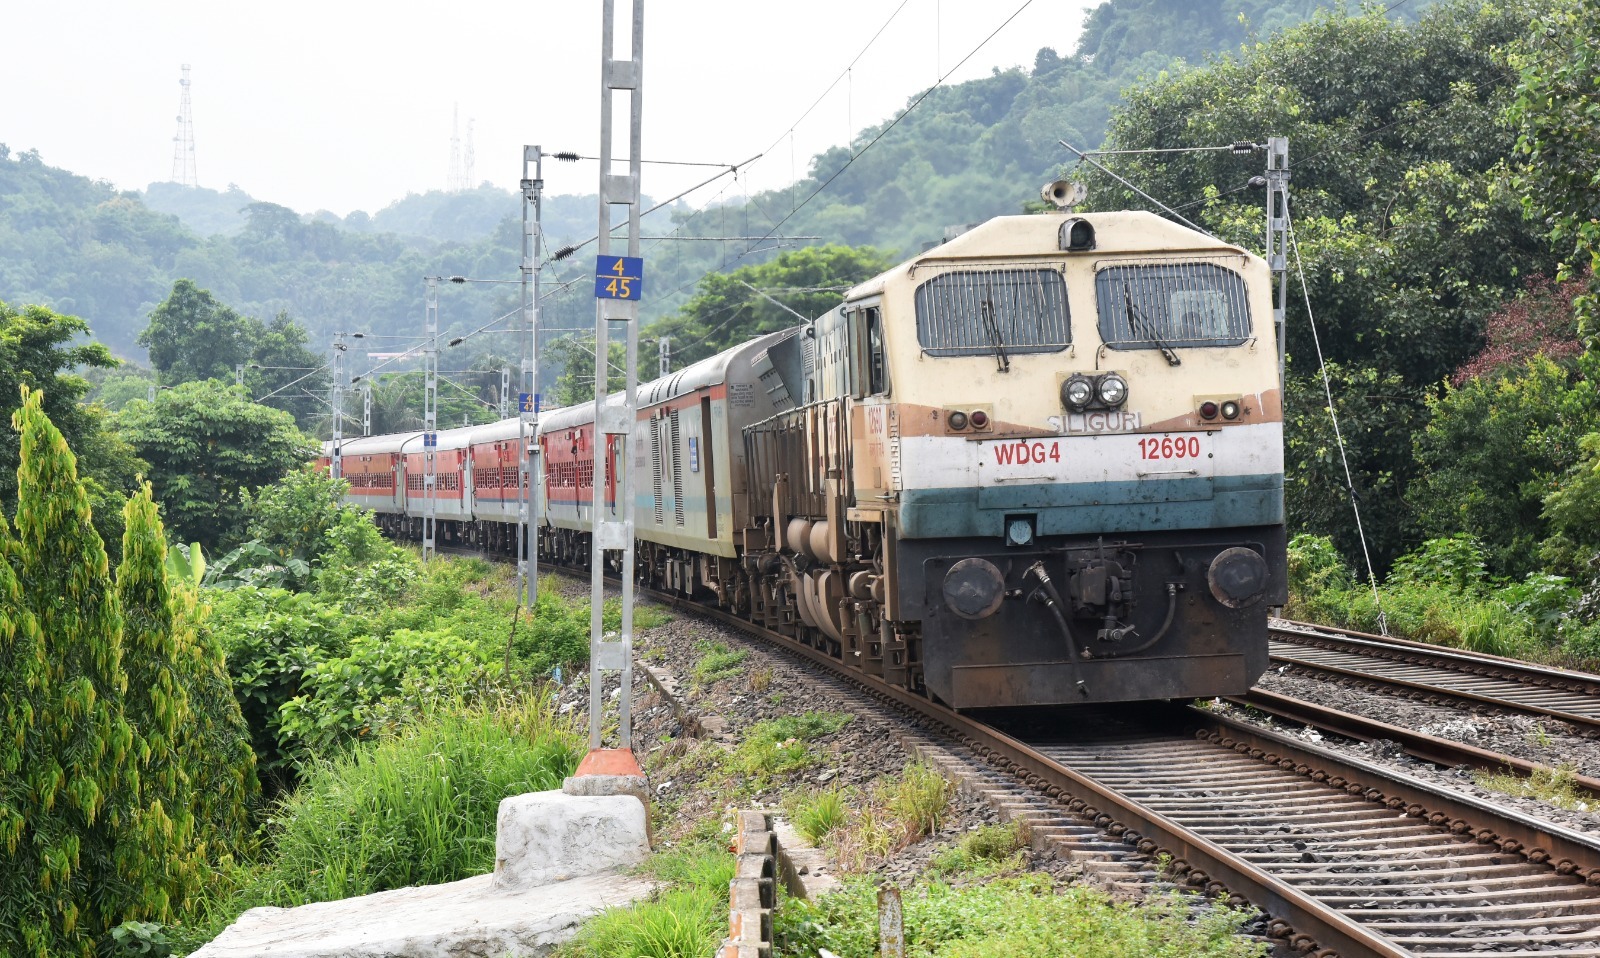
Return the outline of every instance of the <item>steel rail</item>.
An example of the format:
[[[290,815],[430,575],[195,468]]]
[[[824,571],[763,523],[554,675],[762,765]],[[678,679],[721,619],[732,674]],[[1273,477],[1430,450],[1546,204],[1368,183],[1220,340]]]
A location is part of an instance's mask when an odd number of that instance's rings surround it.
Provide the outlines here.
[[[1225,701],[1241,706],[1247,706],[1288,721],[1336,733],[1344,737],[1366,742],[1385,740],[1398,744],[1410,755],[1446,767],[1466,766],[1494,771],[1512,770],[1526,777],[1546,767],[1513,756],[1434,736],[1315,703],[1256,688],[1241,696],[1226,697]],[[1600,797],[1600,779],[1585,775],[1575,775],[1573,779],[1576,785]]]
[[[1600,697],[1600,675],[1533,663],[1506,657],[1448,648],[1433,644],[1288,619],[1278,619],[1269,624],[1269,632],[1289,639],[1321,639],[1347,642],[1353,647],[1395,652],[1410,651],[1442,663],[1447,662],[1463,668],[1492,668],[1533,681],[1578,689]]]
[[[1589,737],[1600,736],[1600,676],[1402,640],[1294,623],[1292,627],[1274,626],[1268,631],[1273,640],[1318,651],[1357,656],[1380,664],[1368,668],[1319,660],[1312,655],[1287,654],[1280,649],[1270,653],[1274,662],[1416,692],[1418,697],[1444,699],[1567,722]],[[1432,669],[1441,674],[1427,677],[1397,675],[1393,672]],[[1502,684],[1502,689],[1482,688],[1486,684]]]

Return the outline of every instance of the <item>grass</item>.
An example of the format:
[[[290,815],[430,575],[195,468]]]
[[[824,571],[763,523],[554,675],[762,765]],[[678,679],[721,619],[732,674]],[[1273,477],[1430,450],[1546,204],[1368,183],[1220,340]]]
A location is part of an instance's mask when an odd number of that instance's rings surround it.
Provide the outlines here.
[[[845,793],[837,787],[801,794],[790,811],[795,828],[808,843],[817,846],[828,833],[845,824],[848,817]]]
[[[240,865],[218,878],[197,911],[199,918],[180,932],[185,944],[197,945],[211,938],[247,908],[265,905],[288,907],[420,884],[442,883],[488,872],[494,867],[497,807],[505,796],[558,787],[575,766],[582,744],[569,723],[554,714],[547,699],[532,697],[466,705],[442,703],[429,716],[331,759],[320,760],[307,767],[299,788],[276,806],[267,822],[268,854],[259,862]]]
[[[1025,857],[1021,853],[1024,847],[1023,837],[1016,823],[982,826],[966,835],[953,847],[935,856],[932,863],[937,872],[947,875],[961,873],[984,875],[1019,869],[1025,866]]]
[[[698,647],[702,653],[693,668],[692,674],[695,685],[703,687],[711,685],[718,681],[738,674],[739,668],[749,655],[745,649],[732,649],[723,643],[702,642]]]
[[[765,692],[770,686],[773,676],[773,670],[768,667],[753,671],[749,677],[749,687],[752,692],[759,693]]]
[[[576,938],[557,949],[557,958],[703,958],[713,953],[727,932],[728,885],[734,874],[733,856],[719,844],[703,842],[659,853],[651,858],[643,868],[664,885],[652,898],[626,907],[607,910],[586,923]]]
[[[1594,798],[1578,788],[1575,779],[1577,769],[1573,763],[1564,763],[1554,768],[1536,766],[1531,775],[1526,777],[1509,772],[1496,773],[1481,771],[1474,773],[1474,781],[1480,787],[1513,796],[1539,799],[1566,810],[1588,810]]]
[[[901,775],[880,781],[867,791],[844,787],[816,790],[793,797],[785,806],[798,831],[814,844],[824,846],[843,870],[859,872],[880,861],[896,848],[910,844],[934,832],[943,824],[952,790],[947,780],[930,766],[918,763],[907,766]]]
[[[836,733],[853,718],[845,713],[808,712],[797,716],[786,716],[757,723],[751,727],[734,755],[734,766],[748,776],[761,780],[807,768],[815,763],[817,757],[809,747],[809,743]]]
[[[937,769],[922,763],[914,763],[907,766],[899,779],[888,788],[887,803],[892,813],[905,823],[907,840],[913,841],[939,830],[953,790],[949,782]]]
[[[1083,887],[1056,888],[1045,875],[1024,875],[956,888],[939,881],[920,882],[903,892],[906,958],[1011,958],[1016,955],[1093,956],[1097,958],[1260,958],[1269,946],[1235,935],[1244,914],[1219,908],[1195,918],[1181,898],[1161,897],[1137,905],[1112,901],[1102,893]],[[878,953],[876,882],[855,878],[840,891],[813,902],[787,900],[775,918],[776,953],[787,955],[814,955],[824,948],[841,956],[868,956]]]

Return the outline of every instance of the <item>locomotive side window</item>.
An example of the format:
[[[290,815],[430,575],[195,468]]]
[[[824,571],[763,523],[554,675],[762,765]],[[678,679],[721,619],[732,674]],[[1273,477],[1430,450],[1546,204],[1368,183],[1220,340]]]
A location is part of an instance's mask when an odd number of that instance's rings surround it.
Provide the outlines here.
[[[1240,345],[1252,336],[1245,282],[1238,273],[1213,263],[1177,262],[1106,267],[1096,273],[1096,293],[1100,334],[1104,342],[1113,349],[1160,349]]]
[[[1065,283],[1061,273],[1053,269],[1021,268],[1009,269],[951,271],[935,276],[915,289],[916,320],[919,345],[930,356],[983,356],[1057,352],[1070,345],[1070,327]]]
[[[877,307],[869,307],[850,313],[852,395],[858,398],[869,395],[881,395],[888,392],[888,382],[881,314]]]

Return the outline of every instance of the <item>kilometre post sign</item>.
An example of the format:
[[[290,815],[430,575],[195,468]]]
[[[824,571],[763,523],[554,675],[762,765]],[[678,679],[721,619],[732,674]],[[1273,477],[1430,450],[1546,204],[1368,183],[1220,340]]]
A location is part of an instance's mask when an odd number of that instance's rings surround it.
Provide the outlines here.
[[[602,299],[641,300],[643,281],[643,257],[607,256],[597,257],[595,291],[596,298]]]

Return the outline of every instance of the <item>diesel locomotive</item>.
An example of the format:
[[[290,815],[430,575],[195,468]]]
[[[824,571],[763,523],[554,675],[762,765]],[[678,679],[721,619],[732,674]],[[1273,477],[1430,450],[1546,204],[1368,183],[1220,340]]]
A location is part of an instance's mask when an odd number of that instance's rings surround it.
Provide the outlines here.
[[[630,442],[597,450],[592,403],[546,414],[538,432],[544,505],[536,545],[547,560],[587,562],[597,453],[633,476],[638,581],[732,611],[860,670],[960,708],[1149,700],[1243,693],[1266,668],[1268,610],[1286,601],[1281,384],[1266,262],[1245,250],[1145,212],[1036,214],[995,218],[848,291],[839,306],[803,325],[760,337],[642,386]],[[515,549],[517,422],[439,432],[434,509],[442,539],[503,553]],[[348,441],[341,453],[351,501],[375,510],[390,532],[414,535],[426,493],[419,480],[420,433]]]

